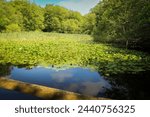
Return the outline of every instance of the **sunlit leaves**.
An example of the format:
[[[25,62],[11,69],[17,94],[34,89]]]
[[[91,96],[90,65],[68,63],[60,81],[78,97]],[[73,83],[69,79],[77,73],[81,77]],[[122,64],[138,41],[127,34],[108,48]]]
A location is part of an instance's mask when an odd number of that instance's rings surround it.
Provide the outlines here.
[[[102,44],[90,43],[92,42],[92,38],[90,36],[86,35],[68,34],[46,33],[33,33],[29,32],[31,33],[10,33],[0,34],[0,64],[6,64],[8,63],[16,65],[36,65],[40,64],[55,65],[64,65],[81,66],[86,67],[88,66],[93,67],[99,71],[104,75],[117,74],[119,73],[130,72],[134,73],[150,69],[150,56],[146,55],[145,53],[134,51],[129,51],[122,49],[114,48],[114,47]]]

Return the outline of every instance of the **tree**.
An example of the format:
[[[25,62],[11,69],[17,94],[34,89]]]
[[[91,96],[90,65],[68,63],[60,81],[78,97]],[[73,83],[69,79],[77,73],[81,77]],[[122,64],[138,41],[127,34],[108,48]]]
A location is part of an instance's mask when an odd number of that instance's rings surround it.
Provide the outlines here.
[[[94,32],[94,37],[95,41],[99,41],[103,42],[120,44],[126,47],[127,48],[141,49],[144,50],[144,49],[148,50],[149,48],[147,44],[148,43],[149,45],[150,41],[150,36],[148,32],[150,29],[150,22],[149,18],[150,14],[150,7],[149,0],[103,0],[91,11],[96,14],[96,26]]]
[[[50,5],[46,5],[45,10],[44,16],[45,20],[44,22],[45,26],[45,31],[51,32],[49,31],[55,31],[59,32],[61,27],[60,25],[62,20],[66,18],[65,17],[67,14],[67,9],[66,9],[62,7]]]
[[[21,31],[21,27],[17,24],[10,24],[6,26],[6,32],[20,32]]]
[[[82,33],[83,31],[83,21],[84,17],[78,12],[72,11],[67,9],[60,6],[48,5],[47,4],[45,8],[43,8],[33,3],[29,3],[31,2],[28,0],[11,0],[9,1],[5,0],[1,0],[0,3],[0,16],[1,14],[0,21],[0,32],[4,32],[23,31],[37,31],[35,30],[50,32],[69,33]],[[87,21],[89,20],[89,23],[91,23],[89,18]],[[88,26],[88,28],[93,28],[89,26]]]
[[[80,13],[68,10],[68,9],[58,6],[48,5],[45,8],[45,15],[44,13],[45,22],[44,20],[45,27],[44,31],[50,32],[53,31],[63,33],[81,33],[82,20],[83,18]]]
[[[84,21],[82,29],[83,27],[83,33],[88,34],[92,34],[95,26],[96,20],[96,15],[94,13],[90,13],[84,16]]]
[[[5,1],[3,0],[4,1],[1,0],[0,3],[0,7],[1,5],[0,10],[0,32],[3,32],[6,28],[7,24],[8,25],[14,20],[15,23],[15,20],[13,16],[14,12],[15,14],[15,9],[9,4]]]
[[[79,26],[76,24],[78,24],[78,20],[74,19],[69,19],[62,21],[62,25],[61,25],[63,33],[78,33],[79,29]]]
[[[43,11],[42,8],[32,3],[31,5],[29,2],[21,2],[22,6],[21,4],[19,9],[23,16],[23,26],[25,31],[29,31],[42,30],[44,27],[43,23],[44,21]]]
[[[17,0],[9,1],[9,2],[2,0],[4,1],[0,1],[0,17],[1,15],[0,22],[0,32],[6,31],[6,26],[10,31],[10,27],[20,27],[22,31],[29,31],[42,30],[44,27],[43,23],[44,19],[43,13],[44,13],[42,8],[34,4],[29,3],[27,0]],[[13,29],[12,30],[13,32]]]

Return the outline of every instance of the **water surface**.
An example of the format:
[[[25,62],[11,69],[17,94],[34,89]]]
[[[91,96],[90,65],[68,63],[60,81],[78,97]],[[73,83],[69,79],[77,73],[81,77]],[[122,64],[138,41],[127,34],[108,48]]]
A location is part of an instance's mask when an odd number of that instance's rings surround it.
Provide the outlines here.
[[[31,95],[18,92],[14,91],[7,90],[5,89],[1,89],[0,87],[0,100],[40,100],[42,99]]]
[[[131,73],[119,74],[112,76],[105,78],[107,77],[102,77],[100,73],[89,68],[74,67],[74,68],[63,67],[59,68],[51,67],[43,67],[39,66],[31,68],[28,65],[27,67],[19,66],[0,65],[0,76],[3,76],[8,78],[17,80],[29,83],[37,84],[45,86],[74,92],[90,96],[103,97],[114,99],[150,99],[150,95],[149,91],[150,87],[149,82],[150,84],[150,71],[145,71],[134,74]]]
[[[72,68],[60,68],[46,67],[48,68],[37,66],[39,67],[37,67],[30,69],[14,67],[12,67],[11,72],[9,76],[12,80],[13,79],[25,82],[37,84],[54,88],[65,90],[82,94],[92,96],[104,96],[106,91],[109,87],[110,90],[111,86],[108,81],[107,81],[97,72],[87,68],[82,68],[78,67]]]

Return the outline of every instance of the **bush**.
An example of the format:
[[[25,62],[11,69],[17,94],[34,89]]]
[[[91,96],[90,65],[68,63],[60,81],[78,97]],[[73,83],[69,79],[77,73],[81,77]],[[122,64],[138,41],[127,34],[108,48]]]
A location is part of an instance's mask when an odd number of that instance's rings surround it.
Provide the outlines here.
[[[10,25],[6,26],[6,32],[20,32],[21,31],[21,27],[17,24],[8,24]]]

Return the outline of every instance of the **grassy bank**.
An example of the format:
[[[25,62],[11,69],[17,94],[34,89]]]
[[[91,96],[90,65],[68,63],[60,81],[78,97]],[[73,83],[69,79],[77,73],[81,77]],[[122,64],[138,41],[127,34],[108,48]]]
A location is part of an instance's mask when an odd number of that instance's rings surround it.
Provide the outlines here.
[[[67,65],[87,67],[92,67],[96,69],[102,73],[102,74],[107,76],[111,74],[117,74],[121,73],[130,72],[134,73],[147,70],[150,69],[150,56],[145,53],[139,52],[137,51],[121,49],[106,45],[93,43],[92,38],[92,37],[87,35],[71,34],[44,33],[36,32],[31,32],[29,33],[26,32],[22,33],[1,33],[0,36],[0,64],[27,65],[25,66],[44,65],[55,65],[53,66]]]

